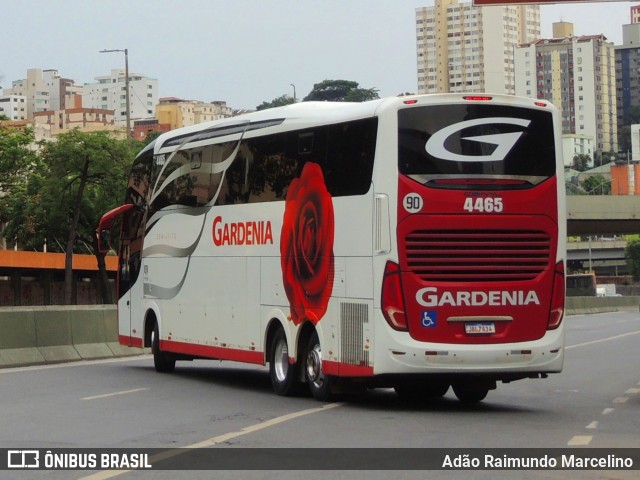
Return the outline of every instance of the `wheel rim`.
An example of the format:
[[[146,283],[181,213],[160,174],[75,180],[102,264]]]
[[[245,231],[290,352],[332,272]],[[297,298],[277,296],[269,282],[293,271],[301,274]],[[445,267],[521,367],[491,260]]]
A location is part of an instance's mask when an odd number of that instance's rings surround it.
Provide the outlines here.
[[[286,380],[287,375],[289,366],[288,348],[285,340],[281,340],[276,346],[274,357],[274,371],[278,381],[282,382]]]
[[[307,377],[310,381],[316,388],[320,388],[324,381],[324,376],[322,371],[321,350],[320,345],[316,344],[309,352],[307,356],[306,363],[306,373]]]

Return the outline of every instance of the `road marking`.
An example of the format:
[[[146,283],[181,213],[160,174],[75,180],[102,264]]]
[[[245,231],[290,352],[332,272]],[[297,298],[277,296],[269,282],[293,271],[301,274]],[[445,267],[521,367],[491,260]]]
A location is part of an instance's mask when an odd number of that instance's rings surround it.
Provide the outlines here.
[[[612,403],[626,403],[629,399],[629,397],[627,397],[621,396],[623,397],[618,397],[613,400]]]
[[[151,464],[186,453],[190,449],[210,447],[244,435],[268,428],[279,424],[305,416],[321,412],[338,407],[343,406],[345,403],[338,402],[327,404],[322,406],[294,412],[243,428],[239,431],[226,433],[206,440],[179,448],[168,450],[160,453],[149,458]],[[117,477],[132,470],[110,470],[83,477],[78,480],[104,480]]]
[[[569,446],[584,446],[589,445],[593,437],[594,436],[575,436],[566,444]]]
[[[615,409],[613,408],[606,408],[602,411],[602,415],[607,415],[612,413]]]
[[[640,331],[634,331],[636,332],[631,332],[614,336],[582,343],[568,346],[565,347],[566,350],[579,347],[591,345],[622,338],[629,336],[636,335],[640,334]]]
[[[598,421],[594,421],[585,427],[587,429],[597,429],[598,427]]]
[[[640,393],[640,388],[631,388],[625,391],[626,394],[635,394]]]
[[[149,390],[149,388],[137,388],[139,389],[134,389],[130,390],[115,392],[104,394],[92,396],[81,398],[81,400],[92,400],[112,397],[117,396],[124,395],[137,392]]]

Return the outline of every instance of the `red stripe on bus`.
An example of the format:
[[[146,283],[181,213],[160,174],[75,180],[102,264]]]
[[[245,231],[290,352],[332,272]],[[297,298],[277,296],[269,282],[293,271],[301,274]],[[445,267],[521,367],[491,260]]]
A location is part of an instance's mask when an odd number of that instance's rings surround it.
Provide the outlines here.
[[[160,349],[164,351],[214,359],[219,359],[264,365],[264,352],[242,350],[238,349],[213,346],[193,344],[166,340],[160,340]]]
[[[344,377],[365,377],[374,375],[373,367],[369,366],[360,366],[344,364],[338,362],[328,361],[323,361],[322,364],[323,373],[330,375],[334,375]]]
[[[131,347],[143,348],[143,339],[141,338],[119,335],[119,343],[124,346]]]

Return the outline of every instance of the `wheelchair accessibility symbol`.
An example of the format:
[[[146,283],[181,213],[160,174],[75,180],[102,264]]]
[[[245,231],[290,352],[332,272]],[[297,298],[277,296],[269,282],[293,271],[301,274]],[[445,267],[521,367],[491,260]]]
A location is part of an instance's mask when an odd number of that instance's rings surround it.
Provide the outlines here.
[[[437,312],[433,311],[424,311],[422,313],[421,326],[427,328],[435,328],[437,325]]]

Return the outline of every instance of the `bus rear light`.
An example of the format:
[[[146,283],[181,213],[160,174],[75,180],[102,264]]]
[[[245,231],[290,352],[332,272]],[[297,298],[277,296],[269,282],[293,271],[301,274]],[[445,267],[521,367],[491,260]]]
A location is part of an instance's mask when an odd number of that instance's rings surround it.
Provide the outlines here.
[[[469,101],[488,101],[492,100],[492,97],[490,96],[479,96],[475,95],[477,96],[463,96],[463,99]]]
[[[432,181],[434,184],[441,185],[462,185],[469,186],[476,185],[480,186],[491,185],[523,185],[527,183],[526,181],[517,179],[493,179],[485,178],[487,179],[479,178],[450,178],[446,179],[436,179]]]
[[[417,100],[405,100],[403,103],[407,105],[412,105],[417,103]]]
[[[547,103],[543,102],[534,102],[535,105],[539,107],[547,107],[548,105]]]
[[[387,322],[394,330],[403,331],[407,331],[408,327],[406,318],[399,267],[396,263],[388,261],[386,265],[383,279],[382,290],[382,295],[381,306],[384,318]]]
[[[553,286],[551,305],[551,309],[549,315],[547,329],[552,330],[558,328],[563,318],[564,313],[565,291],[565,279],[564,266],[563,262],[558,262],[556,265]]]

